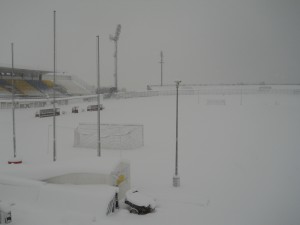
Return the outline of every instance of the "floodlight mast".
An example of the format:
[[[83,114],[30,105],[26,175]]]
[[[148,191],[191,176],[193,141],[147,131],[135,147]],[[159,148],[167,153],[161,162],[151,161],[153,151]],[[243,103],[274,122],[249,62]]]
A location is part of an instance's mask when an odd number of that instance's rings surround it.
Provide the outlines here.
[[[118,70],[118,42],[121,30],[121,26],[122,25],[118,24],[116,29],[115,36],[111,35],[110,35],[109,39],[112,41],[114,41],[115,45],[115,52],[114,56],[115,60],[115,71],[114,75],[115,79],[115,88],[117,92],[118,90],[118,78],[117,74]]]

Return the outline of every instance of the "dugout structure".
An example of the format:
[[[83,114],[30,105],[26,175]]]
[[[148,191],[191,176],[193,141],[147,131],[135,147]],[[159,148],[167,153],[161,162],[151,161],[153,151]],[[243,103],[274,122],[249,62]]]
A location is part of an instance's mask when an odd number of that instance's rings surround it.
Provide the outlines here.
[[[141,148],[144,144],[143,129],[143,125],[125,124],[101,124],[100,127],[101,144],[101,148],[106,149],[126,150],[133,149]],[[92,148],[97,149],[97,124],[89,123],[79,123],[78,127],[74,131],[74,147]]]
[[[36,112],[35,117],[41,117],[39,118],[45,117],[49,117],[54,115],[54,109],[52,108],[48,109],[42,109]],[[60,115],[60,110],[59,108],[55,108],[55,114],[56,116]]]

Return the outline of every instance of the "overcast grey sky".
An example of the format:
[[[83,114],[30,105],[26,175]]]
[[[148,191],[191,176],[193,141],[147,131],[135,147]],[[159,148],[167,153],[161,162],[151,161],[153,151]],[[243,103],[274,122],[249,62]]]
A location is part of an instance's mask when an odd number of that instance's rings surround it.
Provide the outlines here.
[[[53,10],[56,10],[57,34],[57,69],[76,75],[91,84],[96,82],[96,35],[100,35],[101,79],[101,86],[114,85],[114,59],[114,44],[109,39],[109,34],[114,34],[117,24],[122,25],[119,43],[119,87],[144,89],[147,84],[160,84],[160,50],[164,52],[165,57],[164,72],[164,83],[171,83],[178,78],[185,83],[258,83],[264,81],[268,83],[300,83],[300,0],[84,0],[0,0],[0,64],[11,64],[10,42],[14,42],[15,50],[15,64],[32,68],[47,69],[53,69]]]

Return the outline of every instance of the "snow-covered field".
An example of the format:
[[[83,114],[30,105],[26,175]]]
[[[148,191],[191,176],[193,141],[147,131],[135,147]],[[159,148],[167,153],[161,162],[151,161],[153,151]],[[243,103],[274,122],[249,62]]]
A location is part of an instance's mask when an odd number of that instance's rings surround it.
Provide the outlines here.
[[[16,203],[12,208],[13,224],[19,225],[104,224],[146,225],[161,224],[252,225],[295,225],[300,223],[300,162],[300,118],[300,95],[277,95],[260,94],[256,95],[209,95],[179,96],[179,172],[182,186],[175,188],[171,185],[175,167],[175,96],[166,96],[112,100],[104,100],[105,109],[101,113],[101,123],[144,124],[144,147],[134,150],[102,150],[102,158],[108,160],[122,159],[129,160],[131,164],[131,185],[157,198],[158,207],[154,213],[142,216],[131,214],[123,208],[116,213],[108,216],[96,213],[94,202],[81,213],[59,207],[51,196],[44,196],[43,201],[50,201],[53,207],[42,206],[33,204]],[[36,109],[17,109],[16,117],[17,156],[22,157],[24,166],[52,163],[52,118],[34,118]],[[71,114],[72,105],[60,107],[67,113],[57,117],[57,161],[83,160],[96,157],[96,150],[73,148],[74,130],[80,122],[96,122],[97,112],[82,112],[78,114]],[[0,110],[0,172],[8,167],[7,162],[13,155],[11,110]],[[81,103],[80,108],[87,107]],[[82,191],[90,192],[88,188]]]

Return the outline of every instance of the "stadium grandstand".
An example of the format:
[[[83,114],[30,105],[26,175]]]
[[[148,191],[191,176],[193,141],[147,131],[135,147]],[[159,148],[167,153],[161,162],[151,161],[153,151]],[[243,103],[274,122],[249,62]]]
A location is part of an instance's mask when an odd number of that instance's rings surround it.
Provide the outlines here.
[[[78,78],[73,76],[57,73],[56,76],[56,81],[54,86],[53,79],[53,73],[50,71],[18,68],[14,68],[13,76],[12,73],[12,68],[8,67],[0,67],[0,98],[7,98],[11,96],[13,89],[16,96],[20,98],[42,98],[49,97],[53,96],[54,89],[57,97],[77,96],[85,95],[89,95],[93,93],[93,88]]]

